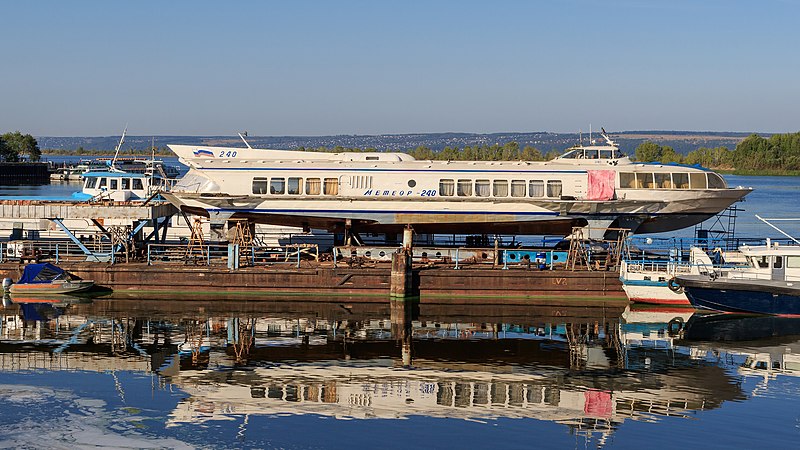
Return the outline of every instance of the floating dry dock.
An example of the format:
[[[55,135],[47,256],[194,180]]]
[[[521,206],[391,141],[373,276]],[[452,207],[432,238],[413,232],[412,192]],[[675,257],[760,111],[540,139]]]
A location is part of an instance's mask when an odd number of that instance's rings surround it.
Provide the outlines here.
[[[228,229],[237,233],[230,243],[210,244],[192,235],[187,246],[164,243],[165,225],[178,211],[169,203],[130,203],[126,202],[86,203],[18,201],[2,201],[0,205],[0,218],[6,221],[38,220],[49,221],[61,228],[70,239],[59,244],[52,241],[19,241],[15,243],[0,243],[4,256],[0,271],[3,277],[18,280],[25,262],[31,260],[51,261],[80,277],[117,291],[191,294],[210,299],[231,296],[266,297],[280,295],[375,297],[377,301],[385,301],[386,296],[437,298],[437,303],[478,304],[485,297],[504,298],[503,304],[526,304],[530,299],[549,298],[574,299],[583,303],[614,300],[626,301],[616,270],[563,270],[564,264],[548,266],[545,270],[529,258],[527,264],[498,264],[498,249],[477,251],[484,263],[458,265],[461,258],[431,250],[432,259],[412,260],[411,249],[393,255],[392,261],[371,261],[367,264],[352,264],[353,260],[362,260],[355,250],[346,253],[357,256],[344,260],[320,261],[318,252],[313,255],[299,243],[286,253],[287,259],[274,263],[264,257],[270,251],[256,247],[249,235],[250,225],[237,222]],[[82,219],[96,227],[103,239],[103,244],[93,247],[64,224],[67,219]],[[139,232],[146,226],[154,229],[148,237]],[[25,253],[16,252],[21,242],[25,245]],[[462,256],[475,249],[462,249]]]
[[[253,298],[287,294],[318,294],[320,300],[329,295],[364,297],[364,301],[374,296],[377,301],[385,301],[391,287],[391,268],[388,264],[369,268],[333,267],[331,263],[321,263],[316,267],[250,267],[233,270],[215,267],[175,264],[150,266],[143,263],[115,264],[82,262],[64,264],[60,266],[85,279],[91,279],[116,291],[188,294],[208,298],[245,295]],[[411,268],[412,288],[423,300],[437,298],[436,303],[473,303],[487,297],[504,298],[503,304],[525,304],[529,299],[548,298],[574,299],[586,302],[616,300],[627,301],[617,274],[609,271],[528,270],[520,268],[509,269],[433,267],[424,266]],[[0,268],[5,277],[18,279],[23,266],[15,263],[3,263]]]

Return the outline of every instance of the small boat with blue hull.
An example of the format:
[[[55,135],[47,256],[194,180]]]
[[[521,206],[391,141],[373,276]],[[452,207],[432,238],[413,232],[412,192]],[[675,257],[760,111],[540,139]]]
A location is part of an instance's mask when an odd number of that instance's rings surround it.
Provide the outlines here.
[[[70,294],[88,291],[96,284],[91,280],[83,280],[73,275],[61,268],[49,263],[42,263],[40,264],[28,264],[24,269],[22,276],[18,282],[10,286],[9,291],[12,295],[21,294]]]
[[[781,246],[767,241],[767,245],[757,247],[743,246],[739,248],[745,257],[748,266],[728,270],[723,273],[713,272],[707,275],[678,275],[675,280],[684,290],[693,307],[728,312],[785,315],[800,315],[800,246]]]

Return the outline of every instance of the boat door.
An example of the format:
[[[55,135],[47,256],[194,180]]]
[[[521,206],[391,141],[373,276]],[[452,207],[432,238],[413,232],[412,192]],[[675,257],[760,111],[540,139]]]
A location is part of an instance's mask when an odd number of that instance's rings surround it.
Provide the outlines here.
[[[785,272],[784,257],[779,255],[772,256],[772,280],[781,281],[785,281]]]

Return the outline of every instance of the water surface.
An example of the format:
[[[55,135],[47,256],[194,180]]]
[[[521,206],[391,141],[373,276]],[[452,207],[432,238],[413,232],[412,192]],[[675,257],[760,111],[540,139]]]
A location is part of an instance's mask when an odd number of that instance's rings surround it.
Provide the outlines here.
[[[544,299],[528,306],[450,306],[395,302],[359,303],[358,299],[273,299],[265,302],[220,299],[201,301],[181,299],[97,299],[92,303],[24,303],[35,299],[21,299],[3,308],[0,338],[0,398],[4,407],[0,447],[87,446],[202,448],[338,448],[479,447],[527,448],[544,443],[555,448],[669,448],[676,442],[701,442],[709,448],[790,447],[800,438],[800,320],[696,315],[684,310],[630,309],[616,302],[587,309]]]

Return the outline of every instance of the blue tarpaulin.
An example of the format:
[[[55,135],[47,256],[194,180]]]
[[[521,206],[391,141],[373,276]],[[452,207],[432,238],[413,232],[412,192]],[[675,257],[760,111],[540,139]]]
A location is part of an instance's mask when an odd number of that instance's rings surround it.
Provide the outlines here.
[[[50,263],[41,263],[39,264],[28,264],[24,269],[22,276],[18,282],[18,284],[50,283],[54,280],[62,278],[66,275],[66,272],[62,269]]]

